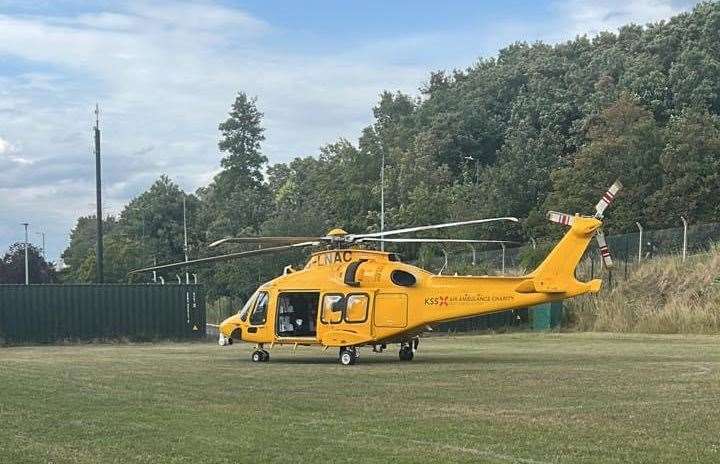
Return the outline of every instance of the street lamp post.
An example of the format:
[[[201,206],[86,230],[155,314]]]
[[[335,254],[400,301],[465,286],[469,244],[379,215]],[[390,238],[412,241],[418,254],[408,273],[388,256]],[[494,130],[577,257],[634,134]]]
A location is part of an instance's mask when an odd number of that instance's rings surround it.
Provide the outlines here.
[[[28,235],[28,231],[29,223],[20,223],[24,226],[25,234],[24,250],[25,268],[25,285],[29,285],[29,268],[28,247],[28,241],[29,243]]]
[[[36,232],[36,235],[41,236],[42,243],[41,254],[43,258],[43,260],[46,260],[45,241],[45,232]]]
[[[380,243],[381,251],[384,251],[384,241],[381,240],[385,238],[382,232],[384,232],[384,214],[385,216],[384,207],[384,181],[385,159],[385,155],[383,150],[381,164],[381,208],[380,220],[381,236],[380,234],[381,241]]]

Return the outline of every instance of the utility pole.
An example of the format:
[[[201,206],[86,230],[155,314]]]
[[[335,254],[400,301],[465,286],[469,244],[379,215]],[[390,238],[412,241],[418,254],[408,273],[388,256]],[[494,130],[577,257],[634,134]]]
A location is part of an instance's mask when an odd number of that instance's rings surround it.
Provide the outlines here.
[[[185,262],[189,261],[188,256],[188,240],[187,225],[186,202],[186,196],[183,191],[183,216],[184,248],[184,252]],[[186,319],[188,326],[190,323],[190,312],[191,302],[190,293],[186,286]],[[189,286],[190,282],[190,275],[188,270],[186,266],[185,271],[185,284]],[[182,284],[180,277],[178,276],[179,283]]]
[[[95,111],[96,119],[94,129],[95,162],[96,166],[96,209],[97,230],[96,253],[96,277],[97,283],[104,283],[103,258],[103,228],[102,219],[103,217],[102,210],[101,155],[100,142],[99,115],[99,107],[96,103]]]
[[[183,192],[183,219],[184,241],[184,255],[186,263],[189,259],[188,254],[188,234],[187,225],[186,202],[186,197]],[[185,275],[186,279],[186,284],[190,284],[190,279],[188,270],[186,269]]]
[[[385,155],[383,150],[382,156],[381,173],[381,214],[380,218],[381,224],[380,223],[381,231],[381,237],[380,235],[381,241],[384,237],[382,233],[384,231],[384,214],[385,216],[384,207],[384,181],[385,159]],[[384,241],[380,242],[381,251],[384,251]]]
[[[20,223],[24,226],[25,234],[24,250],[25,268],[25,285],[29,285],[29,269],[28,246],[28,229],[29,223]]]

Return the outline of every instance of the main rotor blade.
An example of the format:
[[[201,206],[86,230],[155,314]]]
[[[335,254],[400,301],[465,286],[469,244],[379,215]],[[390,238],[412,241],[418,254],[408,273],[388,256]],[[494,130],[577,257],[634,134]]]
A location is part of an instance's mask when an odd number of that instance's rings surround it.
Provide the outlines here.
[[[382,237],[390,235],[395,235],[420,231],[437,229],[453,227],[465,225],[478,224],[492,222],[506,221],[519,222],[518,218],[512,217],[500,217],[496,218],[492,218],[446,223],[433,225],[413,227],[409,228],[392,230],[381,232],[362,234],[352,234],[347,236],[351,240],[374,237]]]
[[[272,244],[294,244],[320,240],[320,237],[279,237],[257,236],[249,236],[245,237],[229,237],[218,240],[208,245],[209,249],[223,244],[232,243],[249,243]]]
[[[255,255],[268,254],[288,250],[294,248],[319,245],[319,242],[306,242],[302,243],[260,249],[233,253],[180,262],[132,270],[127,274],[132,274],[158,270],[172,269],[192,265],[224,261]]]
[[[365,238],[357,240],[363,242],[367,241],[376,242],[405,243],[494,243],[498,244],[502,243],[511,244],[518,244],[521,242],[501,240],[485,240],[477,239],[479,240],[467,239],[436,239],[430,238],[426,239],[420,238],[398,238],[394,239],[392,238],[388,239],[376,238]]]

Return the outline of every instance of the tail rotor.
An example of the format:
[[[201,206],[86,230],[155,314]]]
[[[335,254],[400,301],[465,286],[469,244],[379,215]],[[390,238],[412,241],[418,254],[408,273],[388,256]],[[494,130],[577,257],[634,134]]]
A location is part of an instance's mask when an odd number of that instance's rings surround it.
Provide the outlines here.
[[[617,194],[623,187],[620,181],[616,180],[605,192],[595,207],[596,211],[594,217],[599,220],[603,219],[605,210],[612,204]],[[613,266],[612,258],[602,229],[597,229],[595,237],[598,244],[602,260],[606,268],[611,269]],[[574,220],[574,216],[568,214],[552,211],[548,211],[547,218],[552,222],[572,226]]]
[[[595,218],[602,219],[604,212],[609,205],[614,201],[615,197],[619,191],[623,186],[619,180],[616,180],[609,189],[605,192],[600,200],[595,207],[596,211]]]
[[[598,230],[595,237],[599,247],[601,257],[604,264],[607,269],[611,269],[614,265],[611,256],[604,234],[602,230]]]

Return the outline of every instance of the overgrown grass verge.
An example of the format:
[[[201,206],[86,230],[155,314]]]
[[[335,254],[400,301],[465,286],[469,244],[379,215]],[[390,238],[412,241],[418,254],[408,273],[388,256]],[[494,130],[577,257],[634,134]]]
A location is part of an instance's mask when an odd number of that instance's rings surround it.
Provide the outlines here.
[[[583,331],[597,331],[651,333],[682,333],[715,334],[720,332],[720,247],[714,246],[709,252],[690,256],[683,262],[680,256],[665,257],[646,262],[636,268],[626,281],[619,282],[612,289],[604,290],[599,295],[585,296],[568,301],[566,305],[570,327]]]

